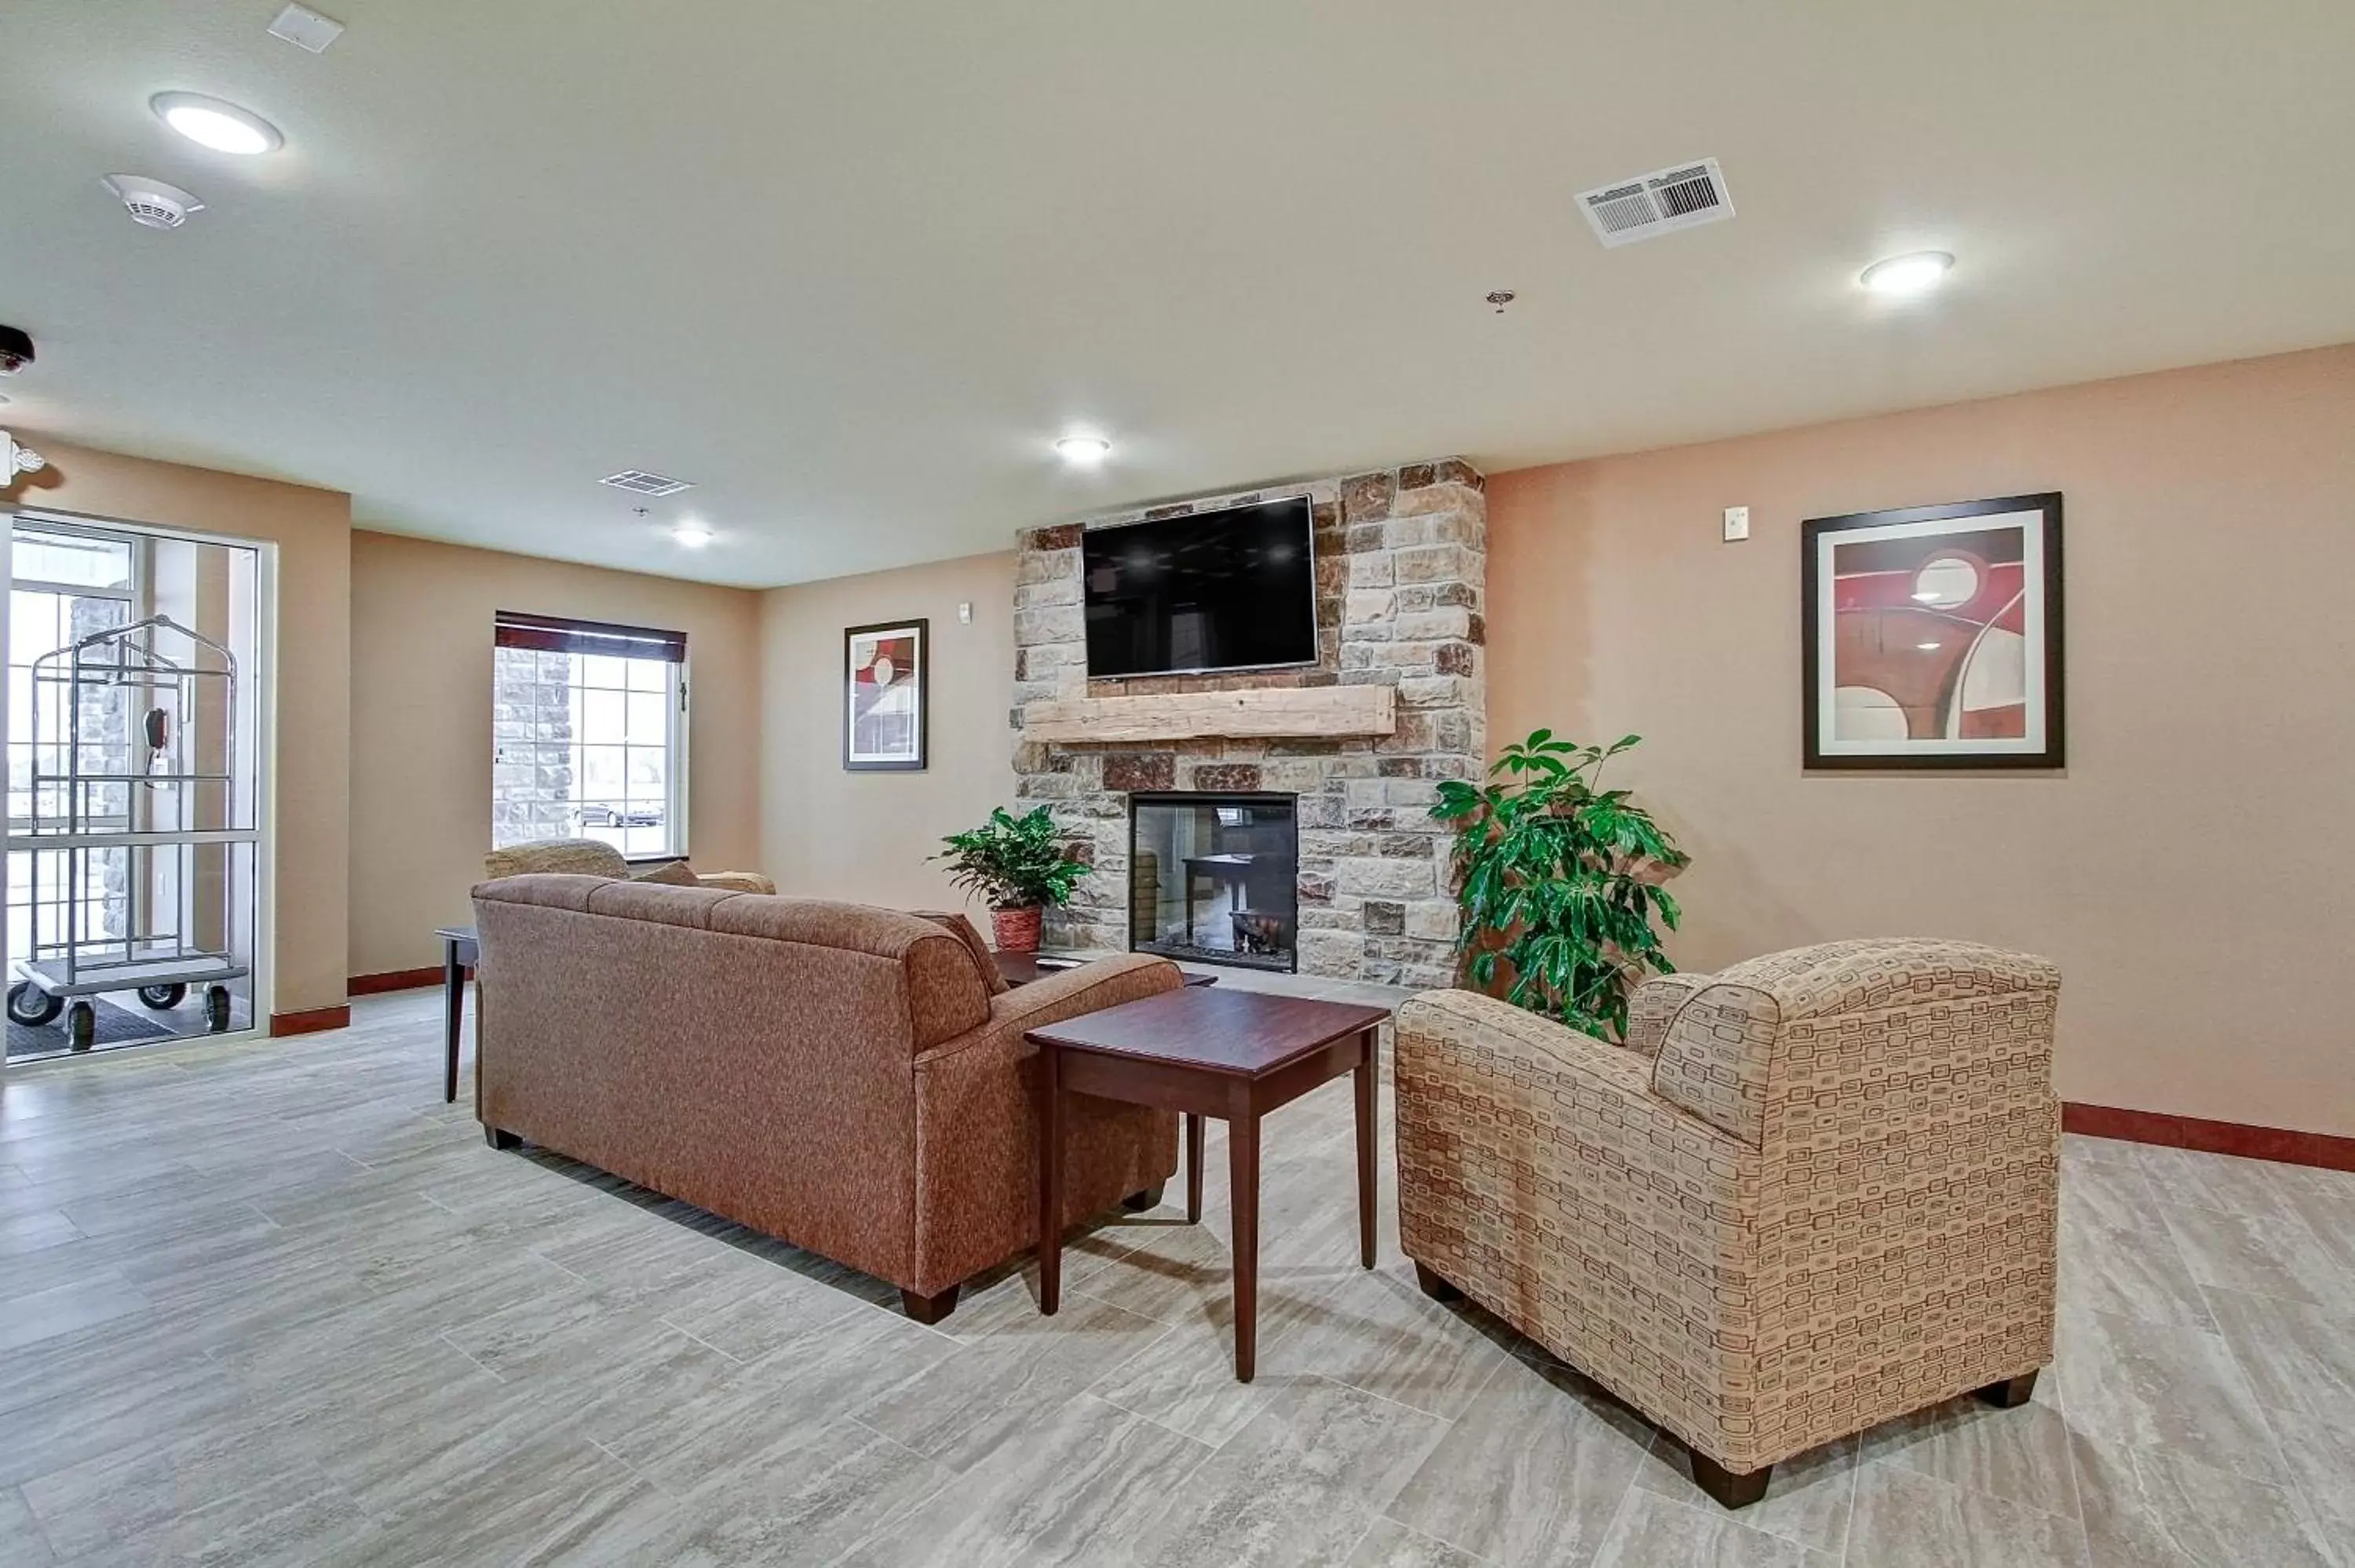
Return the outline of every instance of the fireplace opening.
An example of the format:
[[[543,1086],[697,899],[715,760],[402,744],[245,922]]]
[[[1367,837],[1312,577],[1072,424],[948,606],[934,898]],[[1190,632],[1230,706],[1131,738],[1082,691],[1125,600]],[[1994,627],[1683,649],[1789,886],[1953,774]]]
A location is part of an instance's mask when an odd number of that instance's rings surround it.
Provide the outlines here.
[[[1178,959],[1289,972],[1295,969],[1298,884],[1295,797],[1283,794],[1152,793],[1130,796],[1130,948]]]

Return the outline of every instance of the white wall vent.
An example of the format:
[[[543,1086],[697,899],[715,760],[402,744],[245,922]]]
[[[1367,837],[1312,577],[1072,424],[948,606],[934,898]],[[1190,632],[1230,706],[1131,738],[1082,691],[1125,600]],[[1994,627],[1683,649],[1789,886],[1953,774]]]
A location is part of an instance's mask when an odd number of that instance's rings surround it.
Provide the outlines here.
[[[628,470],[602,478],[601,483],[647,496],[659,497],[673,495],[693,487],[691,482],[684,482],[645,471]]]
[[[1576,199],[1604,247],[1612,248],[1734,217],[1734,210],[1718,160],[1707,157],[1582,193]]]

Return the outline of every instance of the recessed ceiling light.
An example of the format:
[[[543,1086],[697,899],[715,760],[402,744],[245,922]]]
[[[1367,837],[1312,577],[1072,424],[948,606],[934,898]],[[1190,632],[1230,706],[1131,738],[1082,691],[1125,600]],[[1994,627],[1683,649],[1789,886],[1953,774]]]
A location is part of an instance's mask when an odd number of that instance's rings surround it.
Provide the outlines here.
[[[1865,288],[1878,293],[1898,296],[1919,294],[1938,285],[1954,264],[1955,257],[1944,251],[1923,251],[1885,259],[1866,269],[1859,279]]]
[[[208,148],[231,154],[252,155],[274,151],[283,145],[283,138],[275,127],[257,115],[227,101],[197,94],[175,91],[159,93],[150,100],[151,109],[176,132]]]
[[[700,548],[711,542],[714,536],[713,531],[701,524],[693,522],[683,522],[671,528],[671,537],[683,547]]]
[[[1103,461],[1111,451],[1111,442],[1099,436],[1073,433],[1059,439],[1054,444],[1055,450],[1069,463],[1078,466],[1092,466]]]

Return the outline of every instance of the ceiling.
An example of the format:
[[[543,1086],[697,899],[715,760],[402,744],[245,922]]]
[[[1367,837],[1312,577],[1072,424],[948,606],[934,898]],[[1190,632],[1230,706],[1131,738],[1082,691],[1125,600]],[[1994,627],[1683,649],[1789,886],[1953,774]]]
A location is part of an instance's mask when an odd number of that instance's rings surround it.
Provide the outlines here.
[[[2355,7],[2341,0],[1852,0],[1432,5],[1428,0],[977,0],[784,6],[769,0],[322,0],[350,31],[316,58],[265,35],[280,0],[10,0],[0,50],[0,320],[34,333],[42,355],[0,412],[18,430],[350,491],[361,525],[715,581],[765,586],[1004,547],[1014,530],[1148,499],[1460,452],[1492,470],[2355,338]],[[1735,220],[1605,251],[1571,204],[1577,191],[1705,154],[1722,160]],[[240,161],[180,141],[144,108],[167,88],[231,99],[282,128],[283,151]],[[176,234],[135,228],[97,182],[126,170],[187,186],[210,206]],[[1960,259],[1938,294],[1895,305],[1855,285],[1866,262],[1925,247]],[[698,482],[676,500],[642,502],[594,482],[628,466]],[[1079,426],[1117,443],[1101,471],[1068,471],[1049,443]],[[692,512],[719,533],[706,550],[683,550],[660,525]]]

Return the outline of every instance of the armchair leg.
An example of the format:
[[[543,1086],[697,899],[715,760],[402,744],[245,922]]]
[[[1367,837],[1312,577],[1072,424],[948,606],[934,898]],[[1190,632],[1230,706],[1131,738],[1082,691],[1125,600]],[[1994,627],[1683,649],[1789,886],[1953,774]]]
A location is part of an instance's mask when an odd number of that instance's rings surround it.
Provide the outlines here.
[[[1121,1200],[1121,1206],[1129,1213],[1145,1213],[1158,1207],[1163,1200],[1166,1184],[1156,1184],[1126,1196]]]
[[[1418,1287],[1426,1297],[1444,1303],[1461,1301],[1464,1298],[1463,1291],[1421,1262],[1415,1262],[1414,1268]]]
[[[489,1147],[497,1150],[513,1150],[520,1148],[523,1141],[519,1135],[486,1124],[484,1128],[485,1140]]]
[[[2012,1408],[2029,1403],[2039,1375],[2035,1370],[2025,1374],[1987,1385],[1975,1391],[1977,1398],[1990,1405],[1999,1408]]]
[[[956,1284],[931,1296],[923,1296],[904,1288],[901,1292],[903,1308],[908,1318],[920,1324],[930,1326],[938,1324],[953,1311],[957,1302],[961,1287]]]
[[[1694,1449],[1690,1453],[1692,1477],[1697,1486],[1721,1507],[1730,1510],[1748,1507],[1761,1500],[1767,1490],[1773,1468],[1771,1465],[1745,1473],[1734,1474]]]

